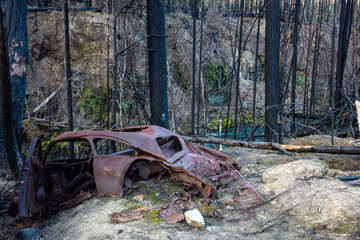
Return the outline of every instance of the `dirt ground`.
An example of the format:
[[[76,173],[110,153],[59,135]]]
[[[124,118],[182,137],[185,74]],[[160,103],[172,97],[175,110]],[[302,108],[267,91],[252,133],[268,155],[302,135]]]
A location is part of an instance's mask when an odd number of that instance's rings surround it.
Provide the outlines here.
[[[137,239],[141,240],[154,239],[360,239],[360,226],[329,229],[320,224],[313,224],[306,220],[299,219],[291,209],[283,209],[278,202],[287,201],[284,197],[267,189],[264,183],[257,182],[266,170],[272,167],[287,163],[306,159],[327,164],[330,168],[327,172],[326,177],[359,175],[359,156],[306,153],[296,154],[292,156],[283,155],[276,151],[262,150],[229,147],[223,149],[223,153],[228,154],[239,162],[242,167],[241,173],[251,181],[251,185],[267,200],[259,207],[245,211],[241,211],[234,207],[225,209],[221,203],[229,200],[242,193],[237,191],[219,194],[209,205],[204,204],[203,199],[196,198],[192,200],[205,218],[206,227],[202,229],[189,227],[185,222],[169,224],[159,218],[158,213],[162,206],[170,201],[174,197],[181,197],[182,187],[179,183],[175,183],[166,178],[159,180],[150,180],[139,182],[139,188],[127,192],[125,197],[119,198],[110,196],[102,197],[95,197],[73,208],[61,212],[49,219],[43,220],[38,226],[42,233],[41,239]],[[142,207],[149,209],[144,218],[120,224],[112,224],[109,214],[115,211],[138,208]],[[0,239],[12,239],[16,230],[15,220],[7,215],[2,211],[0,215]],[[0,182],[0,190],[6,181],[3,177]],[[348,187],[355,191],[360,191],[358,188]],[[360,216],[357,217],[356,224],[360,223]],[[307,145],[304,139],[301,145]],[[237,221],[228,221],[236,217]],[[232,188],[237,183],[232,183]]]

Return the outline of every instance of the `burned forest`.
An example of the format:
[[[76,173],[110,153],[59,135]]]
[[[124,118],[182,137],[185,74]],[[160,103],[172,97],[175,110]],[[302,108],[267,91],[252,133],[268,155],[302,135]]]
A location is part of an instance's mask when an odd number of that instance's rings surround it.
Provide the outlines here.
[[[0,6],[0,96],[0,239],[221,239],[360,239],[360,0],[59,0],[3,0]]]

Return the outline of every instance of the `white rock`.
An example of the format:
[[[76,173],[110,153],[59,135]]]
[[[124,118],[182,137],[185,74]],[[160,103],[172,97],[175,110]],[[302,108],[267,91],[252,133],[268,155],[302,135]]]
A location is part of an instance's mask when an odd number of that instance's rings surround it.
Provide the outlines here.
[[[205,226],[204,218],[203,217],[198,209],[194,209],[192,210],[186,211],[184,214],[186,222],[189,226],[196,227],[204,228]]]

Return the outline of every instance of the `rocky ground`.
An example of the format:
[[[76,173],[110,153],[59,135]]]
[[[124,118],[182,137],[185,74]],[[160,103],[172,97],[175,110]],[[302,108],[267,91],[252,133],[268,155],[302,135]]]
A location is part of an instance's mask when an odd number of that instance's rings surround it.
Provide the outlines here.
[[[161,220],[158,214],[164,205],[170,202],[173,197],[180,197],[182,192],[182,186],[167,179],[142,181],[137,188],[127,192],[124,198],[106,197],[95,197],[73,208],[61,212],[51,218],[43,220],[38,226],[41,231],[41,239],[222,239],[360,239],[360,189],[337,180],[334,176],[343,176],[360,175],[359,160],[358,156],[321,154],[296,154],[292,156],[283,155],[276,151],[236,148],[223,148],[223,152],[231,156],[239,162],[242,167],[241,173],[251,181],[251,185],[266,199],[265,203],[256,208],[244,211],[235,208],[224,208],[221,204],[245,193],[236,191],[219,194],[208,206],[203,199],[191,199],[205,218],[205,228],[192,228],[185,221],[173,224],[169,224]],[[109,215],[113,212],[136,208],[147,208],[145,216],[140,219],[122,223],[113,223]],[[1,223],[0,234],[0,239],[12,239],[16,230],[15,220],[0,212]],[[311,142],[317,144],[313,141],[319,137],[313,136],[298,140],[304,145]],[[356,140],[349,140],[346,144],[343,140],[344,145],[356,144]],[[348,163],[354,168],[349,171]],[[0,184],[6,183],[3,177]],[[257,182],[261,177],[264,182]],[[235,181],[231,186],[237,186]]]

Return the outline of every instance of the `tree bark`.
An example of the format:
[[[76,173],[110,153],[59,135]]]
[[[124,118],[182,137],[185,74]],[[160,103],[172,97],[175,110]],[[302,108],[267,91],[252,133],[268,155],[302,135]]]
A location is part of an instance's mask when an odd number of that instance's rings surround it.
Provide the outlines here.
[[[197,135],[199,135],[200,123],[200,115],[201,97],[201,88],[202,68],[202,59],[203,41],[203,34],[204,16],[205,16],[204,11],[204,1],[202,1],[201,6],[201,18],[200,37],[200,44],[199,63],[199,67],[198,86],[198,96],[197,115]],[[204,104],[205,106],[205,103]],[[205,108],[204,109],[205,111]],[[205,119],[204,120],[205,122]]]
[[[113,87],[112,106],[112,119],[111,128],[116,128],[116,117],[117,113],[116,109],[118,96],[118,84],[117,75],[118,77],[117,68],[118,70],[117,63],[117,36],[116,38],[117,32],[117,26],[115,6],[115,1],[113,1],[112,25],[113,34],[112,35],[112,44],[113,62],[114,60],[112,75],[113,73]]]
[[[18,176],[21,163],[16,157],[16,152],[14,146],[17,146],[16,141],[14,137],[13,126],[13,122],[11,119],[11,84],[9,74],[9,66],[5,41],[5,32],[3,18],[3,9],[1,9],[0,14],[1,35],[0,46],[0,58],[1,70],[0,74],[1,80],[1,95],[2,117],[3,135],[6,140],[4,143],[4,147],[7,155],[7,159],[11,170],[16,180]]]
[[[309,74],[308,75],[309,70],[310,56],[312,46],[313,38],[314,35],[312,30],[313,20],[314,11],[315,5],[314,0],[313,0],[311,13],[309,18],[309,31],[308,35],[309,35],[308,41],[307,54],[306,60],[305,75],[304,92],[303,111],[304,113],[308,112],[308,87],[309,89],[308,82],[309,82],[308,78]],[[307,4],[307,9],[309,10],[311,4],[309,0]]]
[[[163,2],[159,0],[147,0],[147,24],[148,44],[149,72],[150,98],[151,118],[151,123],[165,128],[169,128],[168,119],[168,107],[167,84],[166,54],[165,29],[165,11]]]
[[[110,0],[108,0],[107,24],[107,129],[110,129],[110,95],[111,91],[110,86],[110,17],[112,6],[112,1]]]
[[[338,3],[334,2],[333,23],[333,27],[331,49],[332,47],[331,60],[331,68],[329,81],[330,95],[331,118],[331,140],[333,146],[334,144],[334,106],[335,108],[334,99],[334,86],[335,66],[335,55],[336,35],[336,18],[337,4]]]
[[[335,100],[335,104],[336,108],[341,107],[342,101],[341,91],[343,82],[343,78],[345,66],[351,31],[352,18],[353,14],[352,15],[354,4],[353,0],[347,0],[349,1],[341,0],[341,5],[340,24],[339,31],[338,49],[337,58],[336,79]]]
[[[291,114],[292,120],[291,129],[292,137],[296,137],[295,120],[295,110],[296,90],[296,83],[297,63],[297,54],[298,32],[298,28],[299,18],[298,20],[299,13],[301,6],[301,2],[300,0],[296,0],[295,9],[294,24],[293,41],[293,61],[292,80],[291,101]]]
[[[72,97],[72,82],[71,77],[70,58],[70,54],[69,33],[69,29],[68,8],[68,1],[64,0],[63,4],[63,22],[64,32],[65,52],[65,56],[64,60],[65,68],[65,79],[67,83],[67,95],[68,115],[68,123],[69,131],[73,131],[73,118]]]
[[[197,0],[192,0],[192,7],[193,27],[193,44],[192,63],[192,96],[191,115],[191,134],[194,135],[195,131],[195,112],[196,86],[196,38],[196,28],[197,8]]]
[[[71,78],[70,57],[70,52],[69,33],[69,29],[68,8],[68,1],[64,0],[63,5],[63,19],[64,35],[65,55],[64,59],[65,71],[65,79],[67,83],[67,94],[68,116],[68,127],[69,131],[73,131],[74,126],[73,125],[73,117],[72,96],[72,82]],[[73,141],[69,143],[70,154],[71,158],[74,158],[74,146]]]
[[[280,8],[279,10],[280,5],[279,0],[265,0],[266,8],[266,25],[265,48],[265,137],[266,141],[273,142],[278,142],[278,130],[279,96],[280,86],[279,81],[280,77],[279,70],[279,63],[280,55],[279,57],[280,43],[280,15],[279,17]]]
[[[317,75],[318,63],[320,47],[321,39],[322,26],[323,10],[323,1],[319,1],[318,22],[316,32],[315,49],[313,61],[312,77],[311,86],[310,106],[310,111],[312,114],[315,110],[316,97],[317,79]]]
[[[22,161],[21,149],[22,143],[22,128],[23,112],[25,100],[26,82],[26,78],[27,74],[26,67],[28,60],[28,45],[26,33],[26,15],[27,9],[26,2],[21,0],[15,0],[2,2],[5,9],[1,9],[1,14],[6,13],[0,17],[2,21],[1,25],[2,43],[1,50],[2,54],[1,61],[6,61],[1,64],[1,89],[3,128],[5,146],[7,153],[8,161],[15,179],[17,178]],[[7,27],[4,30],[3,26]]]

